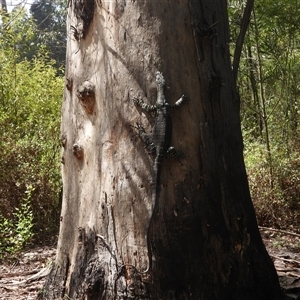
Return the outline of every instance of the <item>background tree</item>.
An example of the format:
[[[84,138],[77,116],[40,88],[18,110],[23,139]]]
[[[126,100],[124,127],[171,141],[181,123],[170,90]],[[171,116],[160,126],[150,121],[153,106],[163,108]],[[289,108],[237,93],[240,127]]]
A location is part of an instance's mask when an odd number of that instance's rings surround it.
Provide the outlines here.
[[[298,126],[299,114],[299,41],[299,0],[275,2],[257,0],[243,51],[238,81],[241,98],[241,112],[245,146],[245,156],[252,195],[260,223],[269,226],[297,228],[299,223],[299,200],[300,190],[299,169],[299,130]],[[229,11],[232,22],[232,36],[234,41],[237,35],[236,31],[244,5],[244,1],[229,1]],[[287,15],[292,17],[286,18]]]
[[[228,47],[229,35],[226,1],[182,1],[178,2],[156,1],[102,1],[98,4],[92,1],[71,1],[68,12],[68,37],[66,87],[63,108],[62,133],[64,163],[63,168],[64,194],[57,257],[43,294],[44,299],[72,298],[79,299],[283,299],[274,267],[264,247],[258,230],[249,192],[243,159],[243,150],[239,116],[239,101],[232,72]],[[152,161],[132,126],[139,120],[149,132],[154,119],[144,115],[134,106],[132,99],[139,94],[150,101],[156,97],[154,77],[157,70],[164,73],[167,85],[166,97],[171,103],[185,92],[192,100],[179,112],[174,112],[173,145],[189,154],[180,162],[164,162],[160,182],[160,196],[153,212],[151,203]],[[153,218],[149,233],[146,227],[152,214]],[[141,272],[149,265],[150,258],[153,264],[148,272]]]
[[[67,3],[63,0],[37,0],[31,5],[30,10],[31,14],[36,23],[38,33],[36,42],[39,44],[45,44],[49,51],[50,57],[56,61],[56,66],[60,68],[64,67],[65,63],[66,47],[66,7]]]

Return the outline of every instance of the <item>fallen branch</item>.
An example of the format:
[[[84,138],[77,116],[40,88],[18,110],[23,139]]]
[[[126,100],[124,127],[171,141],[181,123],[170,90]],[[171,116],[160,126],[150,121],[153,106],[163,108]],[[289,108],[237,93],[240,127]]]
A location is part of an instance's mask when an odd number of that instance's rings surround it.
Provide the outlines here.
[[[47,268],[43,268],[37,273],[24,280],[20,281],[12,281],[12,283],[6,283],[6,286],[11,286],[24,284],[29,283],[33,281],[36,281],[46,276],[50,273],[50,267],[45,267]]]
[[[300,274],[298,274],[294,272],[287,272],[286,275],[289,275],[295,277],[300,278]]]
[[[287,262],[292,263],[296,263],[300,265],[300,261],[299,261],[292,259],[288,259],[284,258],[274,255],[269,254],[269,256],[273,257],[273,258],[281,260]]]
[[[3,288],[1,289],[5,289],[5,290],[10,292],[11,291],[15,291],[19,288],[16,286],[7,286],[7,284],[4,284],[0,283],[0,289]]]
[[[259,226],[257,227],[260,229],[266,231],[271,231],[275,232],[284,233],[290,235],[295,236],[300,238],[300,234],[298,234],[291,232],[283,230],[276,229],[270,228]]]
[[[4,278],[13,277],[24,276],[22,277],[38,273],[40,271],[37,269],[28,271],[23,271],[12,273],[2,273],[2,276],[1,274],[0,279]]]
[[[27,283],[30,282],[38,280],[46,276],[50,273],[51,268],[50,267],[46,267],[46,268],[41,269],[41,271],[34,275],[33,275],[27,279],[26,280]]]

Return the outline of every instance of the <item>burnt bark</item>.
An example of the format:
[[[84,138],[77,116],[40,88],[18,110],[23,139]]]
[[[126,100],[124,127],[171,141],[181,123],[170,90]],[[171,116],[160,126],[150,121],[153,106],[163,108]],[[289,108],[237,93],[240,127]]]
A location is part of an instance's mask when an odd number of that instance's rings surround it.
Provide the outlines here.
[[[63,145],[63,203],[57,257],[45,288],[43,299],[166,299],[238,300],[283,299],[274,267],[260,237],[250,196],[243,158],[243,147],[239,116],[239,101],[229,55],[228,23],[226,1],[124,1],[102,1],[95,2],[93,16],[82,37],[68,35],[66,87],[63,105],[62,127]],[[172,144],[186,153],[186,157],[178,161],[164,160],[160,179],[160,195],[155,208],[149,234],[151,251],[147,249],[147,225],[151,216],[151,190],[153,161],[132,126],[140,121],[149,133],[154,123],[153,116],[143,113],[134,106],[132,99],[136,97],[146,98],[154,104],[156,96],[155,75],[157,71],[162,72],[167,83],[166,95],[168,102],[173,103],[183,94],[188,95],[191,101],[173,114],[173,129]],[[68,13],[68,30],[74,33],[78,12],[71,1]],[[92,102],[89,94],[79,92],[86,81],[93,87]],[[153,267],[144,274],[152,254]]]

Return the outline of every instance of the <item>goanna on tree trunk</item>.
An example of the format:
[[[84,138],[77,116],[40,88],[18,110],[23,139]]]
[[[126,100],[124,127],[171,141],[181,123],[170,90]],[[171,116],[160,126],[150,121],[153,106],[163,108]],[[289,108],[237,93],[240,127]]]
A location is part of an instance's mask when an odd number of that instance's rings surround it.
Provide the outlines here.
[[[283,299],[274,267],[264,247],[258,230],[249,192],[243,159],[239,115],[239,102],[230,65],[228,26],[226,1],[196,1],[180,0],[176,1],[124,0],[113,1],[69,0],[67,27],[68,26],[66,85],[62,111],[62,157],[63,199],[57,256],[41,297],[45,299],[215,299],[248,300]],[[163,95],[170,106],[186,94],[190,101],[171,113],[173,120],[171,137],[166,130],[163,141],[172,139],[170,145],[186,153],[179,160],[165,159],[161,162],[158,187],[159,193],[153,206],[153,167],[158,148],[145,147],[142,137],[150,139],[156,116],[141,109],[134,99],[141,99],[150,106],[158,102],[156,72],[162,72],[165,82]]]

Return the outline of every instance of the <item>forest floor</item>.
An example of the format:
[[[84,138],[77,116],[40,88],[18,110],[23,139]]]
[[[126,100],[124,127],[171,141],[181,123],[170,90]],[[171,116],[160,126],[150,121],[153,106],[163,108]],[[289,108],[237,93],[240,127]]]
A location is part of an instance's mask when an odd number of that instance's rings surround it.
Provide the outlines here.
[[[46,276],[49,272],[56,253],[56,247],[46,247],[39,246],[22,251],[19,255],[7,260],[7,261],[0,264],[0,300],[32,300],[37,299],[38,294],[42,291]]]
[[[1,264],[0,265],[0,300],[32,300],[37,299],[38,294],[42,291],[46,276],[50,270],[53,261],[55,257],[56,247],[45,247],[40,246],[25,250],[17,256]],[[260,227],[262,237],[276,268],[279,277],[280,283],[289,300],[300,299],[300,235],[291,232],[274,230],[269,228]]]

